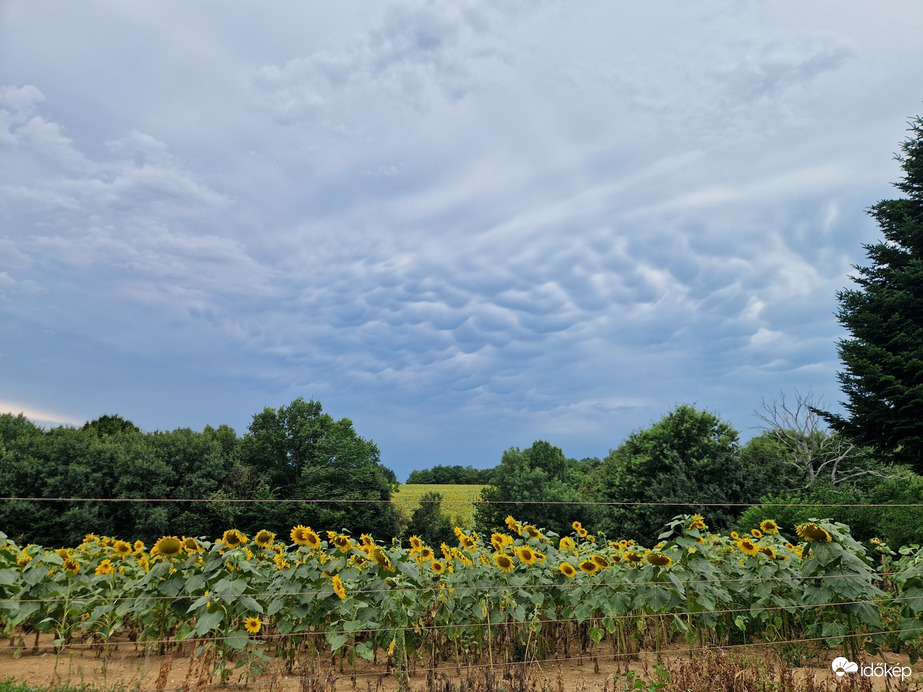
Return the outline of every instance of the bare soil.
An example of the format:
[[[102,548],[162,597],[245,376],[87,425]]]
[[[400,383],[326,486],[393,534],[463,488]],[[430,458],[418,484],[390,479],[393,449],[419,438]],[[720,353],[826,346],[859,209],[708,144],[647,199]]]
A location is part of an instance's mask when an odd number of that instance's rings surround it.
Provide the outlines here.
[[[613,659],[612,655],[573,657],[562,660],[491,666],[459,666],[450,662],[441,663],[431,678],[422,664],[409,676],[408,685],[402,688],[397,675],[382,664],[371,664],[360,659],[354,664],[327,661],[322,665],[286,671],[274,660],[256,677],[248,680],[246,659],[240,668],[232,670],[225,682],[242,691],[309,692],[359,690],[373,692],[392,692],[402,689],[448,692],[454,690],[485,692],[514,689],[524,692],[581,692],[589,690],[616,692],[627,689],[631,674],[647,681],[654,679],[657,653],[643,652],[633,659]],[[42,685],[85,685],[104,689],[172,691],[219,688],[220,682],[209,661],[194,657],[189,650],[155,656],[132,642],[115,643],[107,654],[78,645],[59,652],[52,646],[52,636],[40,636],[38,653],[31,653],[32,636],[25,649],[14,644],[0,645],[0,678]],[[832,690],[923,690],[923,660],[912,666],[906,656],[891,653],[868,660],[867,665],[885,661],[889,666],[910,666],[915,675],[900,685],[899,679],[873,678],[858,679],[855,674],[837,678],[827,663],[787,670],[799,689]],[[710,665],[684,653],[664,651],[660,655],[665,666],[684,675],[704,670]],[[748,649],[746,653],[725,652],[746,669],[755,671],[770,660],[772,654]],[[732,689],[725,683],[691,689]],[[738,688],[735,682],[734,689],[752,689],[742,684]],[[784,684],[766,689],[787,689]],[[821,654],[833,659],[838,653]]]

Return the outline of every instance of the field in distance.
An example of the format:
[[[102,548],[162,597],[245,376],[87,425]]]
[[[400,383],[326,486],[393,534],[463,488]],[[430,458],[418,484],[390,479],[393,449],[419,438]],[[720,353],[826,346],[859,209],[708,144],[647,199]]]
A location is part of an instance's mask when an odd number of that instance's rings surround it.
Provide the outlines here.
[[[480,499],[480,494],[485,485],[439,484],[401,484],[399,491],[392,496],[392,501],[401,513],[408,518],[412,515],[413,510],[419,507],[420,498],[425,494],[431,492],[439,492],[443,498],[441,508],[443,513],[449,516],[454,525],[467,529],[472,529],[474,521],[474,502]]]

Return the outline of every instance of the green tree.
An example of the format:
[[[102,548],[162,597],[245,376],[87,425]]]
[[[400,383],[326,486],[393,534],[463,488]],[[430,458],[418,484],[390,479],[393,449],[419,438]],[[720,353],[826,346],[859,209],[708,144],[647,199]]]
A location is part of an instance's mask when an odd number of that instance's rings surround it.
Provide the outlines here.
[[[243,442],[243,463],[255,471],[276,499],[315,500],[293,504],[276,504],[263,512],[262,526],[283,531],[300,522],[318,529],[347,530],[353,533],[369,532],[379,536],[395,536],[398,529],[396,511],[390,502],[392,473],[380,464],[380,452],[374,442],[358,437],[349,418],[335,419],[323,412],[320,402],[298,399],[276,410],[267,407],[255,415]]]
[[[859,275],[852,277],[858,287],[837,292],[840,307],[836,317],[851,335],[838,343],[839,356],[845,369],[837,374],[847,401],[842,402],[848,416],[820,412],[833,428],[860,445],[869,446],[893,461],[908,464],[918,472],[923,471],[923,361],[923,118],[917,117],[910,124],[910,136],[901,146],[903,154],[896,156],[904,172],[903,179],[895,185],[906,197],[878,202],[868,211],[881,228],[884,239],[878,243],[864,245],[870,265],[855,267]]]
[[[483,503],[476,506],[475,521],[478,530],[488,533],[504,527],[505,516],[512,515],[519,521],[533,524],[560,534],[570,533],[573,520],[592,523],[590,513],[579,490],[581,477],[573,472],[578,466],[568,460],[561,449],[545,441],[537,441],[524,451],[514,446],[503,453],[500,464],[494,471],[494,485],[484,488],[481,495]]]
[[[734,503],[750,502],[764,492],[758,487],[761,481],[748,473],[740,458],[737,430],[711,413],[697,410],[692,405],[680,405],[648,429],[634,432],[617,448],[610,453],[599,467],[593,480],[593,490],[597,500],[614,503],[607,507],[600,527],[610,536],[648,542],[655,541],[664,524],[677,514],[700,512],[713,528],[728,527],[741,509],[730,505]],[[634,506],[620,503],[652,503]],[[705,505],[706,505],[729,503],[726,507]],[[659,505],[653,503],[677,503]]]
[[[453,526],[450,518],[443,513],[441,505],[444,496],[437,492],[427,492],[420,499],[420,505],[413,512],[406,532],[408,536],[417,535],[426,543],[432,546],[438,546],[444,542],[452,545],[455,540]]]

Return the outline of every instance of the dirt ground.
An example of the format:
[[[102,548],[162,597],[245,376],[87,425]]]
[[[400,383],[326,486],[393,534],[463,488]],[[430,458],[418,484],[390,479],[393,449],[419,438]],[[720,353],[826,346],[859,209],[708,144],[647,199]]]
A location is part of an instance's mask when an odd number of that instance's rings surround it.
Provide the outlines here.
[[[83,685],[108,689],[178,691],[199,688],[217,689],[220,681],[213,676],[209,662],[191,657],[189,652],[159,656],[145,653],[133,643],[121,642],[104,658],[101,653],[77,646],[56,654],[50,636],[39,639],[39,652],[34,654],[11,645],[0,645],[0,678],[44,685],[58,684]],[[412,690],[447,689],[468,679],[468,690],[488,690],[502,687],[503,677],[513,672],[527,675],[524,689],[557,692],[583,692],[589,690],[616,692],[627,688],[629,679],[623,675],[629,671],[650,681],[658,657],[652,652],[642,652],[637,658],[613,660],[611,653],[595,660],[588,656],[563,660],[515,664],[515,670],[502,666],[457,666],[450,662],[440,664],[432,686],[427,684],[427,671],[421,667],[409,678]],[[374,692],[392,692],[401,688],[398,679],[383,666],[370,664],[360,659],[354,668],[345,663],[342,670],[327,663],[320,671],[305,669],[285,672],[274,662],[253,681],[241,676],[247,665],[232,671],[226,682],[237,683],[232,689],[260,692],[264,690],[315,692],[359,690]],[[923,660],[912,666],[906,656],[886,654],[866,663],[886,662],[891,666],[910,666],[915,673],[903,688],[896,688],[894,679],[868,678],[872,687],[850,685],[851,675],[839,681],[829,666],[794,668],[795,678],[800,682],[812,678],[820,689],[923,690]],[[690,661],[686,652],[662,652],[662,658],[669,665]],[[759,661],[761,654],[750,648],[738,654]],[[738,655],[732,649],[727,654]]]

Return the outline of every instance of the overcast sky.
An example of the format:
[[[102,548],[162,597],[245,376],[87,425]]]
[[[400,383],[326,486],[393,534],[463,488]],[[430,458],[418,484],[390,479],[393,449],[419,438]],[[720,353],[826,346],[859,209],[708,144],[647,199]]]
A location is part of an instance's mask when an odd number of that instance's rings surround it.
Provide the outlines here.
[[[571,457],[604,456],[633,430],[648,426],[681,402],[707,408],[752,437],[761,398],[808,390],[833,407],[838,400],[836,295],[879,232],[864,210],[880,199],[896,196],[897,152],[910,117],[923,112],[923,8],[918,0],[783,2],[712,0],[639,3],[607,0],[419,0],[334,3],[284,0],[257,3],[172,0],[0,0],[0,411],[22,412],[44,425],[79,424],[107,413],[123,415],[145,430],[230,424],[242,435],[256,411],[314,397],[334,418],[349,417],[399,476],[437,463],[493,466],[506,448],[549,439]]]

